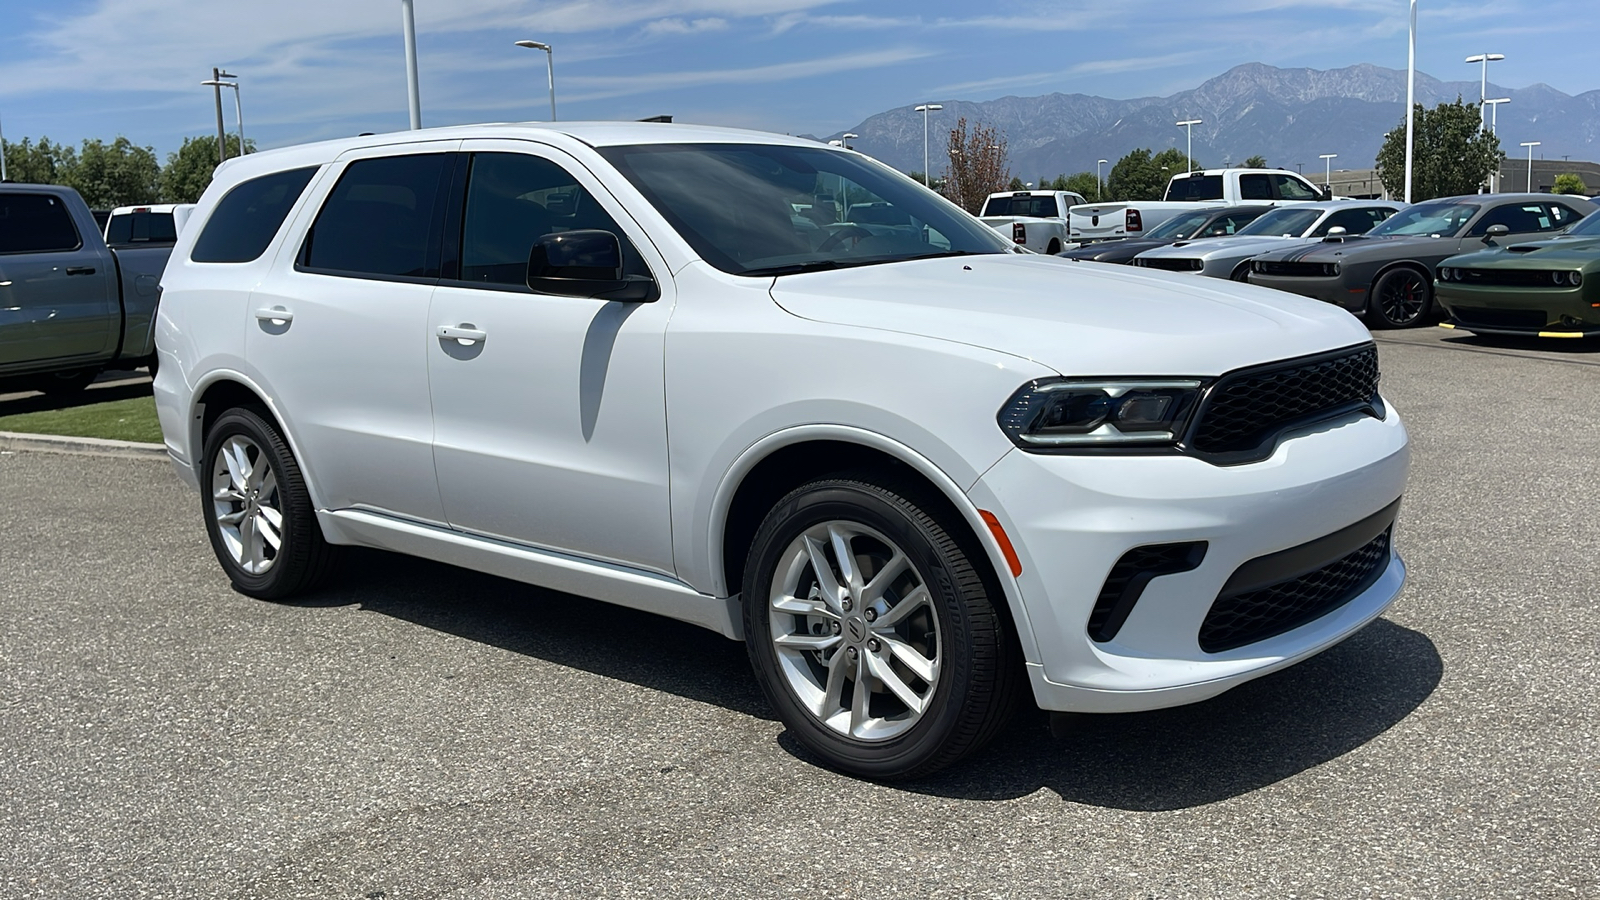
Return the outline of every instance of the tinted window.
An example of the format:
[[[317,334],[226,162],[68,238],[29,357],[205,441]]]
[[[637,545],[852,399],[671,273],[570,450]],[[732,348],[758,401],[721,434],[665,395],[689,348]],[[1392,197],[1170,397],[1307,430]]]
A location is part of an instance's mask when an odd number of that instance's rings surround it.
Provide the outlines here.
[[[1197,212],[1175,216],[1147,233],[1145,237],[1151,239],[1172,239],[1176,240],[1192,237],[1196,231],[1206,224],[1210,218],[1210,213]]]
[[[246,181],[233,188],[220,200],[208,219],[191,252],[190,259],[196,262],[237,263],[250,262],[261,256],[316,170],[316,166],[265,175]]]
[[[1235,234],[1264,213],[1266,209],[1257,209],[1255,210],[1238,212],[1219,218],[1206,233],[1206,236],[1227,235]]]
[[[1239,231],[1240,235],[1262,235],[1299,237],[1303,235],[1326,210],[1318,208],[1311,208],[1298,206],[1278,208],[1264,214]]]
[[[1031,196],[994,197],[987,201],[983,216],[1001,216],[1046,218],[1059,217],[1063,214],[1058,209],[1054,195]]]
[[[564,168],[546,159],[523,154],[487,153],[473,155],[462,230],[461,279],[468,282],[525,285],[529,252],[539,237],[551,233],[584,229],[605,230],[617,235],[622,246],[625,274],[650,275],[637,252],[615,221]]]
[[[1297,179],[1286,174],[1276,174],[1265,177],[1271,178],[1280,199],[1295,201],[1313,201],[1319,199],[1319,194]]]
[[[135,212],[114,216],[110,219],[106,234],[106,242],[111,245],[139,243],[172,243],[176,241],[176,229],[173,213]]]
[[[1263,174],[1245,174],[1240,176],[1240,198],[1244,200],[1269,200],[1274,199],[1270,180],[1268,176]]]
[[[1552,229],[1563,229],[1582,218],[1582,215],[1561,204],[1551,203],[1545,205],[1550,215]]]
[[[1195,201],[1224,199],[1223,179],[1221,175],[1193,175],[1186,178],[1177,178],[1170,181],[1167,198],[1170,201]]]
[[[1343,227],[1348,235],[1364,234],[1386,218],[1390,211],[1382,208],[1354,208],[1336,211],[1314,230],[1311,236],[1325,236],[1333,227]]]
[[[349,165],[325,202],[305,242],[300,262],[303,268],[375,276],[437,278],[436,245],[429,237],[435,233],[435,215],[441,178],[446,174],[449,157],[445,154],[419,154],[360,160]]]
[[[1494,225],[1505,225],[1511,233],[1530,233],[1553,230],[1552,220],[1545,206],[1539,202],[1519,204],[1508,204],[1487,211],[1473,226],[1470,232],[1470,236],[1482,236],[1487,234],[1488,228]]]
[[[65,205],[59,198],[45,194],[0,193],[0,253],[18,253],[64,251],[77,250],[81,245],[81,241]]]
[[[1589,215],[1571,229],[1568,233],[1574,235],[1592,236],[1600,235],[1600,211]]]
[[[1445,201],[1418,204],[1399,211],[1371,230],[1371,235],[1433,235],[1454,236],[1480,208],[1474,204]]]

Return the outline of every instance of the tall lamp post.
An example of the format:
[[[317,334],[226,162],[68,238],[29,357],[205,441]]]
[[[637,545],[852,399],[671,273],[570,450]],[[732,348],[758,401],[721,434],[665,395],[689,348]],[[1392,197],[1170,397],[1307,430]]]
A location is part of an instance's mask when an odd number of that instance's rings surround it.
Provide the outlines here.
[[[5,149],[3,135],[3,129],[0,129],[0,182],[8,181],[8,177],[6,169],[5,154]]]
[[[931,187],[929,168],[929,116],[932,111],[943,110],[942,104],[930,104],[917,105],[913,111],[924,113],[924,176],[925,186]]]
[[[1107,164],[1108,160],[1100,158],[1097,162],[1097,193],[1096,202],[1103,200],[1103,180],[1101,173],[1103,165]]]
[[[1538,141],[1522,142],[1521,146],[1528,148],[1528,161],[1527,192],[1532,193],[1533,148],[1542,144],[1539,140]]]
[[[515,41],[515,46],[531,49],[544,51],[547,55],[547,64],[549,91],[550,115],[550,121],[556,121],[555,96],[553,74],[553,49],[549,44],[530,40]]]
[[[1481,131],[1488,128],[1488,117],[1485,105],[1488,98],[1486,93],[1487,79],[1487,66],[1490,61],[1499,61],[1505,59],[1504,54],[1486,53],[1466,57],[1465,62],[1469,64],[1476,63],[1482,63],[1480,97]]]
[[[1406,109],[1404,202],[1410,204],[1412,200],[1413,166],[1414,162],[1414,113],[1417,1],[1410,0],[1410,14],[1407,93]]]
[[[1192,129],[1194,125],[1203,124],[1203,120],[1199,119],[1189,119],[1175,123],[1180,127],[1185,127],[1188,134],[1188,146],[1186,164],[1186,172],[1192,171],[1193,167],[1192,152]]]
[[[226,159],[225,132],[222,107],[221,93],[223,70],[213,66],[213,75],[211,80],[201,83],[213,87],[214,93],[217,134],[218,164],[221,165]]]
[[[235,93],[236,116],[239,144],[239,156],[245,155],[245,140],[242,119],[242,107],[240,97],[240,86],[238,82],[238,76],[223,72],[219,72],[219,77],[213,80],[202,82],[201,85],[212,86],[219,90],[224,87],[232,88]],[[222,80],[229,78],[236,79],[231,82]]]
[[[420,130],[421,124],[420,95],[414,17],[413,0],[401,0],[402,10],[402,21],[408,89],[409,124],[411,130]]]
[[[1497,116],[1498,106],[1504,103],[1510,102],[1511,98],[1498,98],[1496,99],[1485,99],[1485,104],[1491,108],[1490,121],[1490,133],[1495,134],[1497,126]],[[1498,163],[1491,176],[1490,189],[1491,193],[1498,191],[1500,169]]]
[[[1337,158],[1338,154],[1323,154],[1318,158],[1322,158],[1325,162],[1325,187],[1331,195],[1331,160]]]

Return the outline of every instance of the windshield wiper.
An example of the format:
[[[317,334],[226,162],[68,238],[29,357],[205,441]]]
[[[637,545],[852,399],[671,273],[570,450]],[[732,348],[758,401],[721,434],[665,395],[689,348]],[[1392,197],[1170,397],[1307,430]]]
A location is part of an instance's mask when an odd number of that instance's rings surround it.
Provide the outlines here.
[[[838,261],[825,259],[793,264],[747,269],[737,273],[742,276],[774,276],[835,269],[845,265]]]

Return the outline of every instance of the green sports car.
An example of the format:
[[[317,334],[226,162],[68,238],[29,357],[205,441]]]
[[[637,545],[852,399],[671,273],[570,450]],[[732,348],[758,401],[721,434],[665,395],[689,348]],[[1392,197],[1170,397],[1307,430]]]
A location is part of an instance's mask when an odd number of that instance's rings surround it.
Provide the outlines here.
[[[1435,285],[1436,298],[1450,316],[1443,325],[1480,334],[1573,338],[1600,337],[1600,212],[1585,218],[1559,237],[1453,256],[1441,262]]]

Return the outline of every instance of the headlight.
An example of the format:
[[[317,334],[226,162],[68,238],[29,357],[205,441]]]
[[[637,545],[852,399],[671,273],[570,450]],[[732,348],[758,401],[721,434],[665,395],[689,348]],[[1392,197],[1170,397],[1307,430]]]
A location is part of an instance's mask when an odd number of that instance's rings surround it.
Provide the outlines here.
[[[1567,278],[1568,284],[1575,287],[1581,285],[1583,280],[1581,272],[1575,270],[1567,273]]]
[[[1122,380],[1040,379],[1020,388],[1000,411],[997,419],[1001,428],[1019,447],[1037,449],[1109,446],[1157,446],[1174,444],[1182,435],[1199,400],[1202,381],[1195,379],[1155,380],[1128,379]]]
[[[1340,273],[1340,265],[1336,263],[1323,264],[1323,275],[1329,277],[1337,277]]]
[[[1447,282],[1451,281],[1451,269],[1448,267],[1441,267],[1438,271],[1438,278],[1440,281]]]

